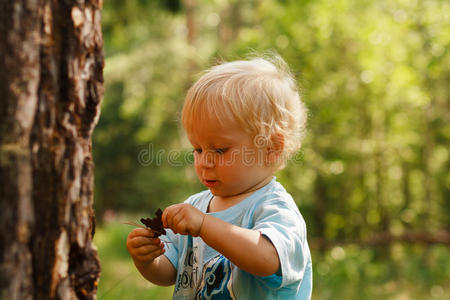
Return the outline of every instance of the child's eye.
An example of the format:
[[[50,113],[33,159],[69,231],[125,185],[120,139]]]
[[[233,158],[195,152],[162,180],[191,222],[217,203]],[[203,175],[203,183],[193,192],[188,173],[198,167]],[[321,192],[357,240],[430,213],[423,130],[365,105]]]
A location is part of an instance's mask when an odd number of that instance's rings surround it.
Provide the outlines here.
[[[201,148],[197,148],[193,150],[193,152],[201,154],[199,153],[202,153],[202,149]]]
[[[219,154],[223,154],[224,153],[229,149],[225,148],[217,148],[219,149],[215,149],[215,152]]]

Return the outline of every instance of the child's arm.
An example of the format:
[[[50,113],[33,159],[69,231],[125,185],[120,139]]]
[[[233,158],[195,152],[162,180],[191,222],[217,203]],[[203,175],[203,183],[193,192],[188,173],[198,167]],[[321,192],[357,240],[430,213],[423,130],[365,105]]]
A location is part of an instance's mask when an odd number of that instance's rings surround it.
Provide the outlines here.
[[[146,279],[155,284],[163,286],[168,286],[175,283],[176,274],[176,270],[166,256],[162,255],[164,252],[164,245],[159,238],[154,238],[152,232],[146,229],[138,228],[132,231],[128,236],[127,241],[127,248],[134,261],[135,266]]]
[[[165,209],[162,218],[164,227],[169,227],[176,233],[185,234],[189,234],[193,236],[200,236],[204,242],[222,254],[234,264],[241,269],[258,276],[268,276],[277,272],[280,266],[279,258],[276,250],[272,243],[267,239],[263,237],[259,231],[243,228],[231,224],[209,215],[203,213],[189,204],[176,204]]]

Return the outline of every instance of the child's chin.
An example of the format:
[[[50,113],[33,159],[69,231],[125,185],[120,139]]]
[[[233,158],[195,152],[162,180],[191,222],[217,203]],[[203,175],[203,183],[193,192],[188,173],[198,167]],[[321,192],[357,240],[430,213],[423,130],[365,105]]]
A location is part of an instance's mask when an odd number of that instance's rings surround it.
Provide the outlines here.
[[[211,188],[209,189],[211,193],[215,196],[220,197],[232,197],[237,195],[239,194],[234,194],[221,191],[217,189]]]

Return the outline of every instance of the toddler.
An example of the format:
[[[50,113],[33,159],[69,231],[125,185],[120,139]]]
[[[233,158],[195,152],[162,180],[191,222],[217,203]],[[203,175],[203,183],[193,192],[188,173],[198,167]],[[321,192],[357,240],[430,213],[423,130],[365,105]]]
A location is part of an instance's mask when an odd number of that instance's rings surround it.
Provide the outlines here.
[[[197,176],[207,189],[190,197],[183,203],[170,206],[163,211],[162,221],[168,235],[156,238],[149,230],[139,228],[132,231],[127,238],[127,247],[137,268],[143,276],[154,284],[166,286],[175,285],[172,299],[310,299],[312,288],[312,273],[311,258],[306,236],[306,225],[292,197],[274,177],[275,172],[284,167],[287,158],[299,149],[306,121],[306,110],[300,99],[295,82],[283,60],[279,56],[269,60],[261,58],[225,63],[214,67],[204,74],[188,91],[182,113],[182,124],[194,149],[194,163]]]

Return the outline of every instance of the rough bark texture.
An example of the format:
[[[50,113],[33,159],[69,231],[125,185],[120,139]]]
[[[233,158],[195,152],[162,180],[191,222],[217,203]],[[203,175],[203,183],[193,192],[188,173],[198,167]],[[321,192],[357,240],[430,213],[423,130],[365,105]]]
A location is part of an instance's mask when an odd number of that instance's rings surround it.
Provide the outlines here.
[[[100,268],[96,250],[92,243],[94,225],[93,208],[93,165],[91,151],[91,134],[99,116],[99,108],[103,93],[103,43],[100,24],[102,0],[9,0],[0,2],[0,237],[0,299],[94,299]]]

